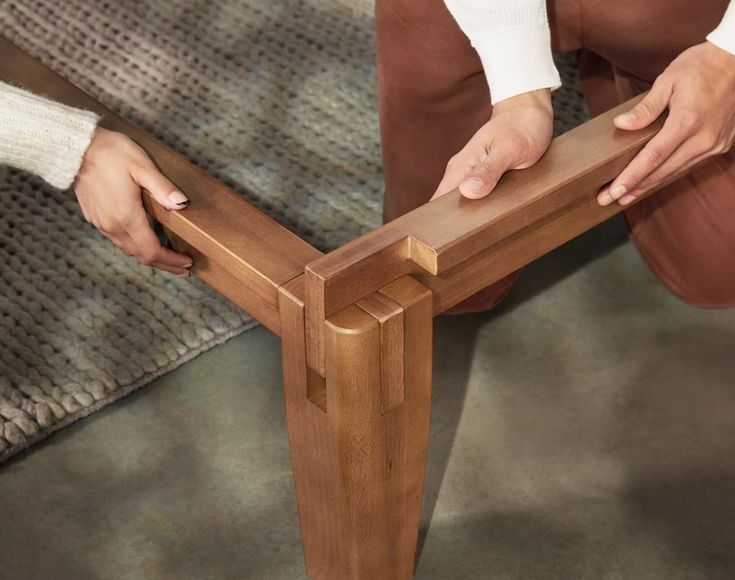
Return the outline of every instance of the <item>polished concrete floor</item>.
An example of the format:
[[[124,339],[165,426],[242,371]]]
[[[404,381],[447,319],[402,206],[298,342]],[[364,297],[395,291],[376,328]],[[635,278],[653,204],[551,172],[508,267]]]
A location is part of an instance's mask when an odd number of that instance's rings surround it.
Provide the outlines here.
[[[735,311],[704,311],[681,304],[662,289],[625,239],[621,223],[612,221],[531,266],[505,304],[494,313],[439,319],[436,324],[434,398],[430,457],[418,579],[567,580],[720,580],[735,578]],[[259,328],[205,354],[110,408],[79,422],[0,468],[0,580],[275,580],[304,578],[281,395],[278,340]]]

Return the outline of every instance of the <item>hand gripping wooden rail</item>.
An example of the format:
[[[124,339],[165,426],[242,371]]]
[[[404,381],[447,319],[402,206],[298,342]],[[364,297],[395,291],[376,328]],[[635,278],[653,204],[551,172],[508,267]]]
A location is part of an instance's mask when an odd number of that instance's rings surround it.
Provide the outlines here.
[[[634,134],[615,131],[611,118],[629,102],[556,139],[543,159],[531,169],[508,173],[491,196],[481,201],[464,200],[454,191],[328,254],[322,254],[144,132],[119,117],[6,40],[0,39],[0,78],[71,105],[99,111],[105,126],[128,134],[146,149],[157,164],[193,201],[185,212],[164,212],[144,193],[146,208],[165,228],[177,246],[195,257],[194,273],[281,337],[287,425],[307,570],[312,578],[323,580],[402,580],[412,578],[428,445],[431,383],[432,318],[458,302],[615,214],[619,206],[599,207],[595,200],[596,189],[614,177],[656,132],[661,123]]]

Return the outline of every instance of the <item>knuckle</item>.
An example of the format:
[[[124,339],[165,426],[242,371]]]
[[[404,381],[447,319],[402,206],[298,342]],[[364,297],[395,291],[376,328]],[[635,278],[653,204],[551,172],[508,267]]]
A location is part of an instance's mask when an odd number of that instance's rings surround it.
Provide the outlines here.
[[[719,132],[711,131],[707,131],[704,135],[704,140],[708,151],[714,154],[720,153],[723,146],[723,141]]]
[[[730,151],[732,144],[731,142],[724,140],[720,140],[716,145],[714,151],[715,154],[720,155],[724,154]]]
[[[723,141],[717,139],[711,146],[707,151],[713,156],[720,155],[726,153],[729,149]]]
[[[715,155],[719,153],[720,143],[719,138],[712,135],[706,135],[703,140],[703,147],[701,147],[703,155]]]
[[[117,223],[103,220],[96,226],[99,231],[104,233],[107,235],[114,235],[119,232],[119,228]]]
[[[448,172],[455,172],[464,170],[467,166],[467,162],[461,154],[457,154],[452,157],[448,162],[446,168]]]
[[[491,169],[487,165],[483,164],[476,164],[472,169],[470,173],[471,175],[481,177],[490,177],[493,173]]]
[[[139,254],[140,258],[145,261],[148,265],[158,261],[159,257],[159,248],[155,247],[142,247]]]
[[[638,118],[654,118],[658,116],[660,111],[660,106],[658,102],[660,99],[660,94],[654,95],[652,91],[648,96],[637,104],[634,110],[634,112]]]
[[[129,154],[132,158],[130,165],[131,169],[131,173],[137,181],[141,181],[150,178],[156,177],[157,173],[152,161],[147,157],[143,157],[139,155],[137,149],[132,149]]]
[[[632,170],[627,172],[623,178],[620,180],[630,189],[635,185],[641,182],[642,178],[640,174],[639,174],[637,170]]]
[[[651,166],[658,167],[663,161],[663,154],[657,147],[651,147],[646,150],[644,158],[647,163]]]
[[[123,133],[115,132],[114,137],[114,142],[116,146],[127,152],[137,152],[140,148],[132,139]]]
[[[149,253],[144,253],[137,256],[137,259],[139,263],[145,266],[152,266],[155,261],[155,257]]]
[[[657,171],[649,175],[643,184],[643,189],[647,189],[656,185],[660,183],[663,179],[663,172]]]
[[[531,136],[520,136],[516,139],[509,141],[504,158],[509,166],[516,166],[520,164],[527,163],[532,159],[537,148],[536,144]]]
[[[133,215],[129,213],[119,214],[121,215],[116,216],[115,220],[121,229],[127,229],[134,224],[135,221]]]
[[[719,136],[709,131],[699,133],[692,141],[693,145],[694,154],[707,156],[716,154],[720,144],[720,140]]]
[[[646,100],[639,103],[634,109],[634,113],[636,117],[643,117],[643,118],[651,116],[653,110],[652,105]]]
[[[699,115],[692,111],[686,110],[679,114],[678,121],[679,128],[687,132],[692,132],[696,130],[700,127],[700,120]]]

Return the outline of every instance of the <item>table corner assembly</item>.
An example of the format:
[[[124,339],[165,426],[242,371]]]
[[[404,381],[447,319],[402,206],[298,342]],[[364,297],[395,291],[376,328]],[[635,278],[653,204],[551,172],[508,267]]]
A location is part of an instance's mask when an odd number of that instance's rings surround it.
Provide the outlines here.
[[[429,437],[433,318],[462,300],[621,211],[618,204],[601,208],[594,197],[599,187],[610,181],[660,128],[661,121],[639,132],[623,132],[613,128],[612,117],[631,106],[630,101],[556,138],[545,156],[532,168],[507,174],[490,197],[477,201],[464,200],[456,191],[429,203],[329,253],[320,252],[142,130],[117,115],[10,42],[0,37],[0,78],[65,103],[99,112],[105,127],[126,133],[146,150],[160,168],[193,202],[184,212],[166,212],[145,193],[146,211],[163,225],[176,248],[195,257],[194,273],[281,338],[286,419],[307,570],[312,578],[322,580],[406,580],[413,575]]]

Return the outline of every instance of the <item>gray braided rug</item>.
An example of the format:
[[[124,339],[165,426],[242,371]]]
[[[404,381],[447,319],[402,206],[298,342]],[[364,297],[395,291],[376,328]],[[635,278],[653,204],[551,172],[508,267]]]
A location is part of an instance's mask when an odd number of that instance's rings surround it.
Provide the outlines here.
[[[141,126],[246,197],[251,202],[323,250],[333,248],[379,225],[382,188],[374,79],[372,2],[356,0],[147,0],[0,0],[0,32],[109,106]],[[0,171],[0,401],[0,462],[77,419],[110,403],[204,351],[253,326],[251,319],[197,281],[183,281],[143,267],[120,253],[83,221],[72,194],[55,192],[36,179],[13,170]],[[571,59],[560,60],[567,85],[555,94],[558,133],[585,119]]]

